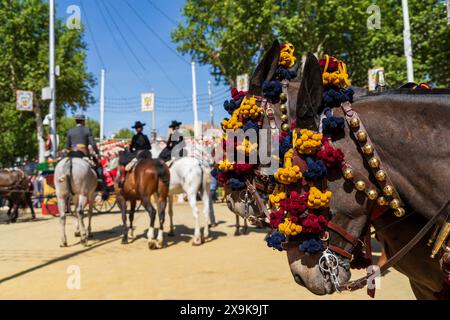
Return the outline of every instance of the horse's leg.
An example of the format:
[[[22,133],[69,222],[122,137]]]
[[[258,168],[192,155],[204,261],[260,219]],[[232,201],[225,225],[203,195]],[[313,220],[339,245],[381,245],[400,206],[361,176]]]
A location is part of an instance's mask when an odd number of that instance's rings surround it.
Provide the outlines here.
[[[19,204],[18,202],[14,204],[13,211],[13,215],[11,219],[11,222],[14,223],[16,222],[19,214]]]
[[[127,244],[128,242],[128,229],[127,225],[126,208],[126,199],[121,195],[119,195],[117,199],[117,202],[119,207],[121,211],[122,225],[123,225],[122,238],[121,243],[123,244]]]
[[[194,220],[194,234],[193,245],[199,245],[202,243],[200,227],[199,220],[198,209],[196,205],[196,198],[197,194],[196,191],[192,191],[188,193],[188,200],[193,212]]]
[[[87,199],[89,199],[84,195],[79,195],[78,199],[77,218],[80,227],[81,239],[81,243],[85,246],[87,246],[87,231],[84,224],[84,209],[87,203]]]
[[[11,221],[11,212],[13,207],[12,207],[11,203],[8,203],[8,209],[7,213],[8,219],[8,223],[12,222]]]
[[[131,200],[130,203],[130,208],[129,219],[130,225],[128,233],[128,237],[131,239],[134,239],[134,225],[133,227],[134,216],[136,208],[136,200]]]
[[[93,194],[89,196],[88,211],[88,221],[87,236],[88,238],[92,238],[91,227],[91,222],[93,213],[94,197],[95,197],[94,192]]]
[[[203,190],[202,198],[203,202],[203,208],[204,222],[203,239],[204,241],[209,238],[209,228],[210,208],[210,203],[209,184],[208,187]]]
[[[239,236],[240,234],[240,222],[239,217],[236,213],[236,229],[234,235],[235,236]]]
[[[156,248],[156,244],[154,232],[154,227],[156,216],[156,211],[151,202],[150,197],[145,197],[142,201],[144,207],[148,213],[150,218],[150,223],[149,228],[147,234],[148,243],[149,249],[154,249]]]
[[[27,204],[31,211],[32,218],[33,220],[36,219],[35,211],[34,210],[32,198],[31,196],[27,196],[26,198]]]
[[[169,230],[168,236],[173,236],[175,235],[174,231],[173,220],[173,196],[168,196],[168,200],[169,208],[168,212],[169,216],[170,229]]]
[[[165,196],[158,196],[158,209],[159,227],[157,239],[157,248],[160,249],[164,247],[164,238],[163,234],[165,218],[165,210],[167,202],[167,200]]]
[[[66,210],[65,212],[66,204],[66,198],[62,197],[59,197],[57,201],[58,208],[60,217],[61,237],[60,247],[66,247],[67,245],[67,241],[65,229],[66,219]]]
[[[244,222],[243,233],[245,236],[248,232],[248,224],[247,219],[244,219]]]

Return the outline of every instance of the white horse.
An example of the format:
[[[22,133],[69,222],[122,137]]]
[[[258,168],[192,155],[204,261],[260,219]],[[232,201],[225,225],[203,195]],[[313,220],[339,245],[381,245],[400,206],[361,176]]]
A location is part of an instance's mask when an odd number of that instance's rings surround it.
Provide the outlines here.
[[[182,193],[186,193],[188,200],[193,212],[194,220],[194,234],[193,245],[199,245],[209,237],[209,217],[210,195],[210,166],[208,162],[199,159],[191,156],[187,156],[174,160],[170,168],[169,207],[170,228],[169,235],[174,236],[173,219],[173,196]],[[201,234],[199,218],[199,211],[197,207],[197,194],[200,192],[203,203],[204,226],[203,235]],[[157,158],[162,150],[158,145],[152,143],[152,154],[153,158]]]
[[[60,217],[61,231],[61,247],[67,247],[67,241],[65,229],[66,219],[66,206],[70,204],[70,199],[77,199],[76,204],[77,226],[75,236],[81,236],[81,243],[86,246],[88,238],[91,232],[91,222],[95,192],[97,187],[97,175],[88,162],[80,158],[65,158],[56,165],[54,176],[54,181],[56,189],[56,193]],[[88,218],[88,227],[86,231],[84,223],[84,207],[89,203]]]

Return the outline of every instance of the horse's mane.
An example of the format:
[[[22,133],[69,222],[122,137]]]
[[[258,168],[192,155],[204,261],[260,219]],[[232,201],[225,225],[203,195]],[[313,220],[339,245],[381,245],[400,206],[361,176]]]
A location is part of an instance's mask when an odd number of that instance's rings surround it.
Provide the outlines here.
[[[419,89],[412,90],[410,89],[405,88],[401,89],[390,89],[386,91],[380,92],[367,92],[362,95],[355,96],[355,101],[359,101],[368,99],[373,100],[380,100],[378,101],[397,99],[404,101],[415,102],[420,102],[421,100],[432,101],[438,103],[446,104],[450,104],[450,89],[431,89],[433,90]]]

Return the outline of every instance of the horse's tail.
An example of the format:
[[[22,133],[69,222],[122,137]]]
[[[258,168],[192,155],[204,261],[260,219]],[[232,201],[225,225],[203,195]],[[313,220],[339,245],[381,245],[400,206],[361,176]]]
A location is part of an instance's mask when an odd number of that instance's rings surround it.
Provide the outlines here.
[[[69,191],[72,196],[74,195],[72,184],[71,182],[72,180],[73,163],[72,158],[68,158],[67,162],[64,165],[63,169],[64,177],[60,178],[60,180],[58,181],[63,182],[65,179],[66,181],[67,187]],[[67,166],[69,167],[67,172]]]

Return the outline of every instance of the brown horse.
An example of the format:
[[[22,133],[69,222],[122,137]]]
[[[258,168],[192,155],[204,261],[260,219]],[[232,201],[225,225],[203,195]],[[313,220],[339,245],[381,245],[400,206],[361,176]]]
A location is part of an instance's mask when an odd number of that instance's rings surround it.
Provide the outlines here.
[[[358,113],[393,183],[406,206],[406,218],[399,220],[391,212],[387,212],[373,224],[389,258],[397,252],[413,237],[450,197],[450,188],[448,184],[450,177],[449,163],[450,155],[450,127],[448,123],[450,116],[450,95],[448,91],[408,91],[400,90],[384,94],[370,95],[359,99],[352,106]],[[360,238],[375,201],[369,201],[364,192],[356,191],[352,182],[344,180],[341,171],[336,171],[328,175],[328,189],[333,192],[331,204],[332,222],[340,226],[355,238]],[[307,58],[302,76],[302,82],[297,93],[288,91],[289,111],[289,122],[299,128],[319,129],[323,88],[321,70],[317,60],[311,53]],[[443,279],[438,260],[430,259],[430,249],[427,245],[427,235],[394,267],[409,278],[414,293],[418,299],[431,299],[442,289]],[[319,267],[320,254],[306,255],[299,250],[297,242],[290,242],[287,246],[288,261],[294,278],[297,283],[320,295],[335,292],[335,284],[325,277]],[[355,171],[366,173],[366,177],[375,184],[376,181],[347,127],[341,138],[333,142],[334,146],[344,151],[346,161],[350,163]],[[278,58],[278,47],[273,45],[261,62],[250,83],[257,84],[272,77]],[[344,285],[351,277],[348,259],[340,255],[337,281]],[[328,243],[348,251],[355,249],[338,234],[329,230],[330,238]],[[228,194],[227,202],[232,210],[243,215],[244,205],[240,203],[236,192]],[[255,203],[244,209],[256,216],[259,210]],[[342,112],[336,108],[335,115],[342,116]],[[257,87],[251,94],[261,94]],[[275,114],[276,121],[280,115]]]
[[[148,241],[148,245],[150,249],[162,248],[164,246],[163,231],[165,216],[166,201],[168,194],[170,178],[170,172],[165,163],[157,159],[142,159],[133,170],[126,174],[125,181],[122,188],[115,184],[115,190],[118,195],[118,203],[122,213],[123,231],[122,244],[128,243],[128,230],[126,213],[127,209],[127,201],[130,201],[131,207],[129,215],[130,225],[130,236],[133,237],[133,222],[136,205],[136,201],[140,200],[150,217],[150,224],[147,235]],[[159,223],[159,228],[157,238],[155,238],[154,227],[156,216],[156,210],[151,202],[152,195],[156,195]]]
[[[9,208],[7,213],[8,217],[8,221],[13,223],[17,221],[19,206],[24,208],[27,206],[30,208],[33,220],[35,218],[35,214],[31,199],[33,191],[29,178],[26,173],[19,169],[11,170],[5,169],[0,171],[0,194],[4,199],[9,201]]]

